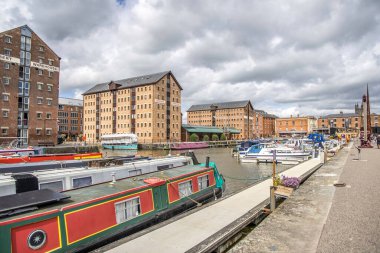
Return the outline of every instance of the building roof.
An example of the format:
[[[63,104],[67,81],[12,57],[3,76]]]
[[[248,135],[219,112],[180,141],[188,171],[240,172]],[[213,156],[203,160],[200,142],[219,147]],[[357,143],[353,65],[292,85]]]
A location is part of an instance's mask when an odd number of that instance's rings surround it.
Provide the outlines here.
[[[211,126],[197,126],[185,124],[182,124],[182,126],[187,132],[192,133],[208,133],[223,134],[221,133],[228,132],[234,134],[240,134],[240,130],[233,128],[228,127],[227,126],[226,131],[223,131],[223,129],[217,127]]]
[[[360,117],[360,115],[355,113],[341,113],[337,114],[331,114],[323,116],[320,117],[322,118],[339,118],[354,117]]]
[[[250,100],[245,100],[241,101],[223,102],[219,103],[205,104],[193,105],[186,111],[188,112],[195,111],[210,110],[214,105],[216,108],[217,109],[224,109],[241,108],[247,106],[247,104],[250,104]]]
[[[266,111],[262,110],[255,109],[255,112],[258,113],[267,118],[278,118],[276,115],[272,114],[268,114]]]
[[[60,61],[61,59],[61,57],[56,54],[58,53],[55,53],[55,51],[51,49],[47,43],[39,37],[39,35],[32,30],[29,26],[25,24],[26,25],[24,25],[17,27],[4,31],[0,32],[0,33],[4,33],[9,32],[16,29],[27,29],[31,32],[37,37],[45,44],[47,48],[53,52],[53,54],[59,58]]]
[[[59,105],[65,105],[78,106],[83,107],[83,100],[79,99],[67,98],[59,97]]]
[[[141,76],[133,77],[125,79],[114,81],[107,82],[98,84],[94,86],[93,87],[81,95],[83,95],[101,92],[110,90],[109,89],[109,85],[110,83],[114,83],[120,85],[119,89],[134,87],[150,84],[156,83],[157,82],[166,75],[170,73],[173,77],[175,80],[174,76],[171,71],[164,71],[166,72],[162,72]],[[182,87],[178,84],[181,90],[182,90]]]

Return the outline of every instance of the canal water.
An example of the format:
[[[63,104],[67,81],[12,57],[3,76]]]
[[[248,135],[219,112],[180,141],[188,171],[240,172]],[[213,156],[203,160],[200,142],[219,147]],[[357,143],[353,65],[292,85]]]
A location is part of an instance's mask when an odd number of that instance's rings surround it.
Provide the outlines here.
[[[206,161],[206,157],[209,156],[211,161],[215,162],[220,173],[222,173],[226,181],[226,194],[230,194],[236,192],[261,180],[271,177],[272,173],[272,164],[258,163],[240,163],[236,158],[231,156],[231,148],[209,148],[207,149],[201,149],[193,150],[199,162],[203,163]],[[167,156],[170,151],[172,156],[186,151],[153,150],[126,151],[116,150],[113,151],[109,150],[102,150],[104,156],[121,156],[134,155],[154,157]],[[281,172],[295,165],[288,165],[276,164],[276,172]]]

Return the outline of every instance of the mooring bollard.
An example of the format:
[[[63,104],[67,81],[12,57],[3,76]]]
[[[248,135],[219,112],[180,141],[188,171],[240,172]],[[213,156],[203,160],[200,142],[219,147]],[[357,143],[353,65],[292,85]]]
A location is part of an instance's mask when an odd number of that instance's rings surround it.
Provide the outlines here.
[[[276,207],[275,192],[275,188],[276,187],[272,186],[270,188],[270,209],[272,213],[274,211]]]

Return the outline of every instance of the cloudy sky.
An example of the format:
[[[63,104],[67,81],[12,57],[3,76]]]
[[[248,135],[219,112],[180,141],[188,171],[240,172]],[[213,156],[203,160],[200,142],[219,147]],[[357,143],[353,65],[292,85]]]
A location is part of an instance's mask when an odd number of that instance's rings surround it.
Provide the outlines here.
[[[60,96],[81,98],[82,93],[97,83],[171,70],[183,87],[182,99],[184,112],[193,104],[251,99],[254,107],[281,116],[297,115],[323,115],[340,111],[352,112],[355,103],[360,101],[367,82],[370,88],[372,112],[380,113],[380,1],[352,0],[237,1],[177,0],[160,1],[138,0],[80,0],[1,0],[0,17],[0,31],[27,24],[61,57]]]

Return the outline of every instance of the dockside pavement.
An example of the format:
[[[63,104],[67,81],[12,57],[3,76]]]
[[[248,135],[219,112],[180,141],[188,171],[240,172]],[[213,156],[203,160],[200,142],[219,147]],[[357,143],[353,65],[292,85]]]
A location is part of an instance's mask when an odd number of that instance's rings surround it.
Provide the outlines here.
[[[342,149],[337,155],[318,170],[269,216],[244,238],[229,250],[228,253],[247,252],[316,252],[320,253],[329,252],[337,253],[342,252],[380,252],[380,149],[361,149],[360,160],[354,144]]]

